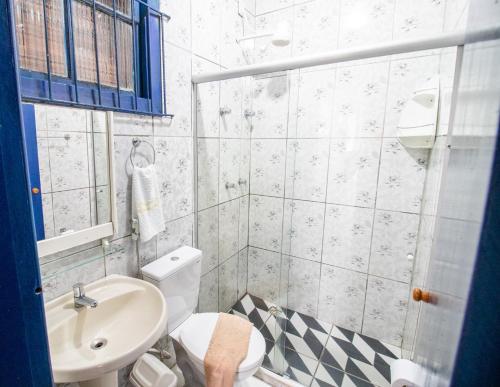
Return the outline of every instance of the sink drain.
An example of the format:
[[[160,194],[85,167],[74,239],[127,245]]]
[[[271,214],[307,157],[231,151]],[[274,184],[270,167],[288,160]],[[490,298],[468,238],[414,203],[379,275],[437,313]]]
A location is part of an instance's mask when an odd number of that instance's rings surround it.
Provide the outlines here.
[[[94,340],[93,340],[90,345],[91,349],[96,350],[97,350],[101,349],[105,347],[107,343],[107,340],[104,338],[98,338]]]

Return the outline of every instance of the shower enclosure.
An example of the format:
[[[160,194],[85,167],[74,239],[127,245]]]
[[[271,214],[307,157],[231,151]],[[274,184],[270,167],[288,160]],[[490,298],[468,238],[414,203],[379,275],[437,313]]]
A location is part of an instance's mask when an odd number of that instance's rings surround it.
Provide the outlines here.
[[[195,101],[195,129],[197,245],[204,253],[199,310],[231,312],[248,318],[264,335],[268,347],[264,367],[308,385],[322,372],[353,380],[387,386],[390,381],[390,363],[397,357],[411,357],[420,307],[415,303],[410,304],[410,288],[424,285],[427,262],[430,257],[440,183],[445,160],[450,111],[453,106],[453,85],[460,71],[463,37],[459,34],[444,34],[438,38],[333,52],[328,55],[286,60],[272,65],[253,65],[221,72],[207,63],[195,64],[200,75],[193,77]],[[397,139],[397,125],[402,110],[416,87],[437,74],[440,79],[441,98],[435,145],[430,149],[405,148]]]

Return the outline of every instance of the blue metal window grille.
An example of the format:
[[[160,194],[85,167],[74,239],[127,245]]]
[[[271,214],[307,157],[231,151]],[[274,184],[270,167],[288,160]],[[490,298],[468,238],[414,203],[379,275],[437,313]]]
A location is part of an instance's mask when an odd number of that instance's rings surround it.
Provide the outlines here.
[[[164,25],[171,17],[153,8],[152,1],[141,0],[29,0],[31,8],[22,8],[24,0],[14,0],[16,8],[16,19],[17,41],[22,99],[26,102],[37,102],[68,106],[173,117],[166,110],[164,47]],[[22,32],[30,28],[30,24],[41,24],[42,36],[35,37],[35,42],[25,38]],[[57,11],[62,11],[60,19],[50,17]],[[108,29],[103,30],[102,23],[106,23]],[[28,59],[20,54],[28,52]],[[27,51],[26,44],[32,44]]]

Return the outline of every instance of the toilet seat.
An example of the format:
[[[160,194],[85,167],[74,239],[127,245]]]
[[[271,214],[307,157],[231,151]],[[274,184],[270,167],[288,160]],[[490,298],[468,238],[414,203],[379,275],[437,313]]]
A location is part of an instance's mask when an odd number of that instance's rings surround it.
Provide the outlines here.
[[[204,370],[204,359],[216,324],[218,319],[219,313],[199,313],[191,316],[185,323],[180,333],[180,343],[188,354],[192,362],[196,365],[199,370]],[[261,333],[253,326],[252,331],[250,336],[248,352],[246,357],[239,366],[237,373],[242,373],[260,367],[265,353],[265,340]]]

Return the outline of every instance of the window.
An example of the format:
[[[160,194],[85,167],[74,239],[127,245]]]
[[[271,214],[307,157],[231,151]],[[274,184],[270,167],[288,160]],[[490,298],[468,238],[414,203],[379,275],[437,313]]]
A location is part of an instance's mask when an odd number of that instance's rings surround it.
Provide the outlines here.
[[[163,60],[163,24],[169,17],[154,9],[144,0],[14,0],[15,6],[18,59],[21,72],[21,89],[24,100],[39,101],[124,111],[166,115],[164,93],[162,89],[164,67]]]

